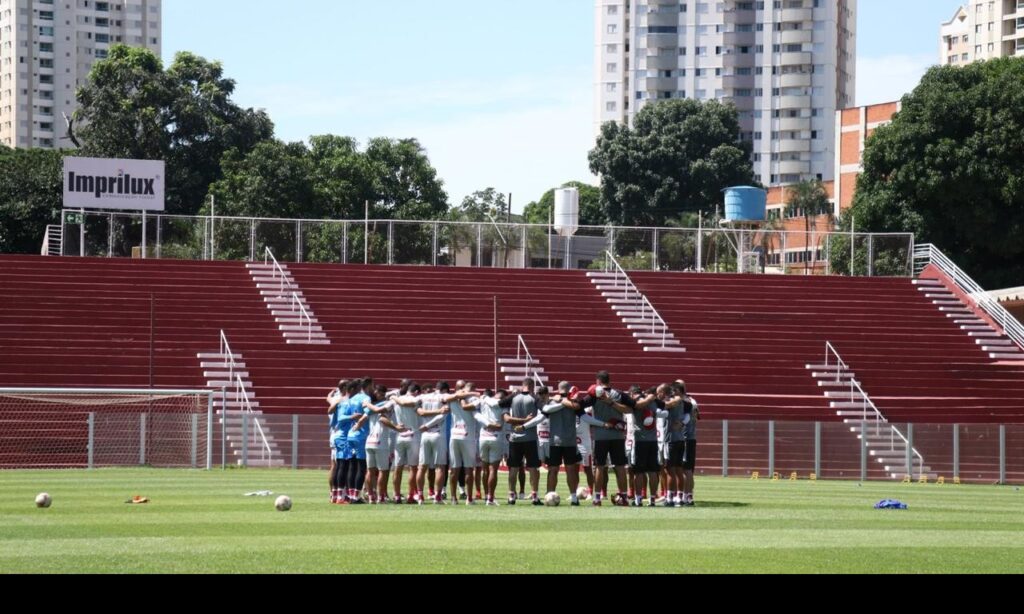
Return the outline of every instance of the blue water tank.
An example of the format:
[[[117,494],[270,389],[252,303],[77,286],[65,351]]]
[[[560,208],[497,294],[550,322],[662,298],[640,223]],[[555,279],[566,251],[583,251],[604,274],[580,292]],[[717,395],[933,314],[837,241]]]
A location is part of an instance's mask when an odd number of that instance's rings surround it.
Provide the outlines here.
[[[725,190],[725,216],[728,221],[733,222],[753,221],[760,222],[766,221],[767,192],[759,188],[751,187],[733,187]]]

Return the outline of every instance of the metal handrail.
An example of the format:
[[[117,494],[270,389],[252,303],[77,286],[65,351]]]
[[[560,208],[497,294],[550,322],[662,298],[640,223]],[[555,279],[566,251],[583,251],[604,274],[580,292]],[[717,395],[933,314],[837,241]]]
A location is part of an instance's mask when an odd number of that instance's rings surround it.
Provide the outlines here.
[[[265,433],[260,422],[253,409],[243,382],[240,376],[236,374],[236,386],[240,397],[244,402],[247,413],[252,417],[252,421],[255,425],[258,434],[262,443],[263,455],[263,460],[269,460],[272,455],[271,449]]]
[[[882,425],[890,426],[890,435],[902,440],[907,448],[911,449],[912,453],[919,461],[923,472],[924,462],[923,455],[911,446],[909,439],[895,426],[891,424],[874,403],[860,384],[853,376],[849,378],[851,402],[858,402],[853,399],[856,394],[860,394],[860,401],[862,405],[862,413],[866,415],[869,407],[875,414],[874,418],[875,430],[879,431]],[[826,366],[828,366],[829,353],[833,355],[837,361],[836,382],[840,381],[841,370],[849,370],[848,366],[839,354],[832,342],[826,342]],[[861,434],[866,437],[866,432]]]
[[[522,335],[518,335],[517,356],[517,361],[522,359],[525,354],[526,365],[525,370],[528,376],[531,372],[537,385],[543,385],[543,382],[538,373],[533,367],[533,364],[537,362],[533,357]]]
[[[269,265],[272,261],[274,269],[272,278],[276,279],[280,275],[281,279],[280,292],[283,294],[286,290],[286,285],[288,290],[294,291],[298,289],[292,282],[288,280],[287,274],[274,255],[270,248],[266,246],[265,250],[264,265]]]
[[[623,294],[623,299],[628,300],[631,292],[641,301],[641,320],[646,318],[648,308],[652,312],[651,329],[651,335],[657,334],[659,325],[662,337],[662,349],[667,347],[669,329],[667,323],[653,305],[646,295],[639,291],[627,273],[610,251],[606,251],[606,266],[614,265],[614,285],[618,286],[620,275],[625,282]]]
[[[306,322],[308,336],[307,340],[312,341],[312,328],[313,322],[311,317],[304,305],[302,300],[296,291],[291,293],[292,298],[291,305],[294,312],[296,305],[301,313],[300,321],[304,318]]]
[[[914,256],[915,264],[915,275],[920,275],[929,263],[938,268],[985,313],[992,318],[995,323],[1001,327],[1006,335],[1024,351],[1024,326],[965,272],[961,269],[950,259],[932,244],[924,244],[915,246]]]
[[[251,415],[255,415],[252,408],[250,399],[240,376],[236,371],[238,367],[226,336],[225,332],[221,329],[220,334],[220,351],[221,355],[225,356],[229,371],[228,381],[235,382],[237,396],[243,400],[247,410]],[[258,420],[254,418],[258,432],[263,443],[265,454],[269,455],[271,451],[268,440]],[[227,404],[222,409],[225,413],[225,422],[226,420]],[[222,402],[226,403],[226,399],[222,398]]]

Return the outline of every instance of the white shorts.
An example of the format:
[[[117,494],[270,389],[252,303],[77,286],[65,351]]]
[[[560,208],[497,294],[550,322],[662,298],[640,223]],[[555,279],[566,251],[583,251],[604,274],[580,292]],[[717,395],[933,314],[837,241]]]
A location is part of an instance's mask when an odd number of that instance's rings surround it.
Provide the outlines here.
[[[409,439],[400,439],[396,442],[395,453],[395,465],[401,467],[413,467],[419,465],[420,451],[421,444],[419,435]]]
[[[475,468],[479,466],[479,445],[476,439],[453,439],[450,441],[449,450],[450,468]]]
[[[542,464],[546,464],[549,457],[550,449],[550,441],[542,443],[543,442],[538,441],[538,453]]]
[[[390,471],[391,467],[393,453],[389,446],[383,445],[375,449],[371,448],[366,448],[366,456],[367,468],[385,471]]]
[[[501,439],[487,440],[481,439],[479,445],[480,457],[483,463],[495,465],[500,463],[504,454],[504,446]]]
[[[447,446],[441,433],[427,433],[422,436],[420,444],[419,463],[420,466],[433,468],[447,465]]]

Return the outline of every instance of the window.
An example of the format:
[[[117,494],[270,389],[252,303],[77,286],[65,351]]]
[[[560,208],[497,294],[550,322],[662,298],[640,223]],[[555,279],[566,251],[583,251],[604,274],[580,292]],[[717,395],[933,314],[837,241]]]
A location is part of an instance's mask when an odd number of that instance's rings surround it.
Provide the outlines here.
[[[617,72],[617,64],[615,63],[607,63],[606,68],[606,72],[612,73]]]

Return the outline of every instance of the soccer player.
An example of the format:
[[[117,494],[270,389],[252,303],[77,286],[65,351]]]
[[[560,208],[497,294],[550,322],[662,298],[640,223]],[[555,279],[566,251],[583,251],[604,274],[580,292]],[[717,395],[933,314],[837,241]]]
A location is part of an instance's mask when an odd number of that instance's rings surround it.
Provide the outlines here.
[[[418,479],[418,488],[421,494],[429,476],[430,482],[428,487],[435,504],[444,504],[442,495],[444,474],[442,470],[448,463],[448,452],[443,433],[450,410],[443,394],[448,391],[448,383],[440,382],[435,392],[423,396],[421,406],[418,413],[421,418],[428,421],[419,428],[421,434]],[[440,384],[444,385],[443,391]],[[418,503],[422,504],[422,498]]]
[[[694,497],[694,473],[696,462],[696,451],[697,447],[696,428],[699,417],[699,408],[696,400],[687,393],[685,381],[677,380],[676,385],[679,394],[682,398],[683,410],[683,437],[685,441],[685,451],[682,465],[683,473],[683,485],[682,506],[691,507],[695,506]]]
[[[350,504],[362,504],[366,503],[361,497],[367,473],[366,452],[366,444],[369,432],[369,426],[364,415],[375,408],[372,400],[373,386],[373,378],[366,377],[359,381],[359,386],[349,401],[346,413],[350,418],[350,428],[348,434],[349,460],[348,489],[348,500]]]
[[[505,416],[508,412],[508,403],[503,403],[508,396],[506,391],[499,391],[496,395],[488,389],[483,396],[468,403],[475,406],[480,410],[474,413],[474,417],[480,426],[479,450],[485,476],[483,483],[485,503],[488,506],[497,506],[495,495],[500,464],[504,455],[504,446]]]
[[[643,494],[649,485],[650,507],[656,506],[661,465],[657,440],[657,419],[668,419],[669,413],[664,407],[658,397],[656,388],[643,393],[637,390],[634,399],[633,418],[630,424],[633,431],[634,443],[632,459],[632,466],[636,482],[632,504],[639,508],[643,503]]]
[[[471,487],[467,493],[467,505],[475,505],[472,489],[473,475],[478,465],[479,445],[478,424],[473,415],[478,409],[471,404],[466,404],[462,402],[473,395],[472,384],[460,381],[458,390],[453,394],[449,394],[448,385],[445,381],[438,385],[440,392],[444,395],[442,400],[448,404],[451,427],[451,438],[449,446],[450,488],[452,493],[457,493],[460,472],[464,477],[463,485],[467,484]],[[456,496],[455,503],[459,502]]]
[[[626,470],[627,460],[625,446],[625,435],[622,417],[632,410],[633,400],[610,387],[610,375],[605,371],[601,371],[596,374],[596,382],[587,395],[576,403],[583,408],[592,407],[594,418],[603,424],[612,426],[612,428],[593,426],[592,433],[594,445],[595,476],[596,486],[601,491],[595,491],[593,503],[598,507],[607,496],[607,467],[610,462],[615,472],[618,492],[613,501],[616,506],[629,505],[624,493],[627,480]]]
[[[509,505],[516,505],[516,480],[524,462],[530,474],[532,504],[536,506],[543,505],[538,496],[540,459],[538,453],[538,443],[536,427],[512,434],[510,438],[509,457]],[[523,384],[520,393],[513,398],[510,412],[504,416],[504,421],[512,427],[522,426],[537,416],[537,401],[533,394],[535,384],[533,379],[526,379]]]
[[[396,442],[395,459],[396,470],[394,488],[394,503],[401,504],[404,500],[401,493],[403,469],[407,468],[410,472],[408,485],[409,489],[409,495],[408,503],[419,503],[422,499],[421,494],[417,487],[418,481],[417,469],[419,462],[419,455],[421,444],[419,428],[421,424],[421,420],[418,411],[421,405],[421,387],[417,384],[413,383],[406,394],[395,398],[397,425],[406,430],[399,434]]]
[[[583,413],[577,412],[576,426],[577,432],[577,446],[579,458],[579,463],[577,466],[577,472],[581,466],[585,474],[589,491],[593,493],[595,489],[595,484],[593,468],[593,446],[591,434],[591,426],[588,422],[583,420],[584,415],[592,417],[592,409],[586,409]]]
[[[331,448],[331,471],[330,475],[331,499],[332,504],[341,503],[344,499],[343,494],[348,473],[342,470],[348,466],[344,464],[347,456],[347,430],[341,429],[338,419],[340,413],[339,409],[347,405],[348,397],[348,380],[341,380],[336,388],[328,395],[327,400],[329,408],[328,413],[330,421],[329,433],[329,440]]]
[[[391,437],[385,429],[400,433],[410,430],[406,427],[399,428],[391,419],[396,406],[393,400],[384,400],[388,392],[386,387],[378,386],[375,391],[375,408],[363,416],[368,423],[369,432],[366,441],[367,478],[371,504],[387,503],[387,489],[393,453]]]

